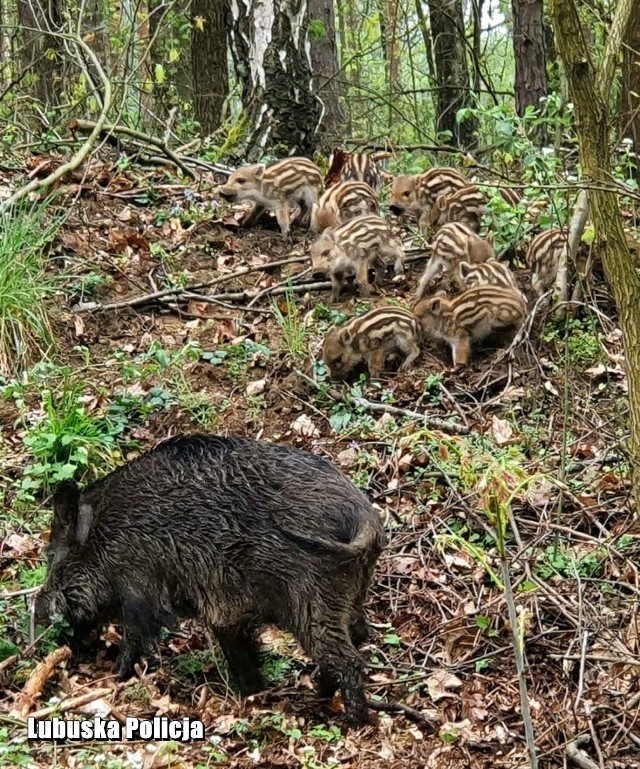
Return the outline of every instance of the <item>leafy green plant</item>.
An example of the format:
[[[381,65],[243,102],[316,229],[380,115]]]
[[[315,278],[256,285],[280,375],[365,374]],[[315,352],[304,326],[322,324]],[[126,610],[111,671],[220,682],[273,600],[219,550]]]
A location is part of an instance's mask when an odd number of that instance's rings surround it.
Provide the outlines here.
[[[294,359],[304,357],[307,353],[309,334],[309,330],[293,293],[287,291],[285,309],[277,302],[273,302],[273,309],[277,325],[281,330],[284,348],[288,356]]]
[[[559,354],[562,355],[566,349],[569,364],[581,369],[585,369],[593,366],[604,359],[605,354],[599,338],[596,318],[589,317],[582,319],[568,317],[559,321],[552,319],[546,326],[543,337],[545,342],[555,344]]]
[[[33,765],[33,759],[26,737],[12,737],[8,728],[2,727],[0,730],[0,764],[4,766],[25,766]]]
[[[201,681],[207,678],[209,673],[213,671],[217,678],[224,668],[214,649],[205,649],[203,650],[177,655],[173,667],[173,671],[176,677],[188,684],[193,684]]]
[[[85,402],[86,384],[73,379],[66,371],[56,390],[46,388],[42,394],[41,407],[43,414],[41,419],[29,429],[24,441],[36,460],[26,468],[22,484],[23,491],[31,492],[72,477],[90,467],[111,469],[119,457],[116,439],[123,427],[103,415],[90,413]]]
[[[269,651],[263,655],[261,663],[261,670],[266,679],[269,684],[274,685],[280,683],[294,671],[297,667],[297,663],[294,658],[281,655],[274,651]]]
[[[50,306],[47,301],[56,292],[57,282],[47,271],[45,249],[55,235],[61,223],[61,218],[49,214],[48,205],[44,203],[27,207],[11,208],[0,212],[0,374],[7,376],[17,375],[37,358],[47,356],[55,346],[50,313]]]
[[[263,359],[267,359],[272,355],[272,351],[265,345],[259,344],[250,340],[244,340],[241,344],[229,345],[218,348],[212,352],[202,352],[201,359],[212,365],[224,365],[231,377],[235,378],[244,376],[248,367],[253,363]]]

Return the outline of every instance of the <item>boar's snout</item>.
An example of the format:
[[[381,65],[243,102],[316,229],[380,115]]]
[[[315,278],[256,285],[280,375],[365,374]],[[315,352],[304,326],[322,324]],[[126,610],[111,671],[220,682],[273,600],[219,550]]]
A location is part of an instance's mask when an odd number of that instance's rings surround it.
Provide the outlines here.
[[[399,205],[394,203],[389,206],[389,210],[395,215],[398,216],[402,215],[404,213],[404,209],[403,207]]]
[[[51,600],[49,595],[45,589],[43,588],[36,596],[34,608],[35,619],[38,624],[43,624],[48,622],[51,614]]]

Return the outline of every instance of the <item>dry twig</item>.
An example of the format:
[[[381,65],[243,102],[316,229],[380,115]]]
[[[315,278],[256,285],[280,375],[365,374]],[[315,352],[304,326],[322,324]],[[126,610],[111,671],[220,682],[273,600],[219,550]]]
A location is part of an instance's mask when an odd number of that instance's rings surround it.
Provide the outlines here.
[[[53,651],[40,663],[36,667],[25,685],[23,690],[17,698],[15,706],[12,710],[10,715],[20,718],[25,718],[35,703],[35,701],[42,691],[46,683],[53,673],[56,666],[72,656],[71,650],[68,647],[64,646]]]
[[[0,204],[0,211],[6,211],[19,201],[37,190],[49,187],[67,174],[79,168],[91,152],[101,132],[106,121],[107,115],[111,106],[112,94],[111,84],[94,52],[84,41],[80,36],[70,35],[60,35],[65,39],[73,43],[91,60],[102,83],[104,95],[101,113],[89,136],[76,154],[67,163],[63,164],[45,178],[41,179],[35,179],[19,189],[12,195]]]
[[[30,716],[36,719],[42,719],[47,717],[56,712],[69,712],[109,695],[114,691],[110,688],[99,688],[81,695],[65,699],[61,703],[35,711]]]
[[[283,259],[261,265],[242,268],[233,272],[218,276],[210,281],[190,285],[180,288],[172,288],[132,297],[116,302],[106,304],[94,303],[85,303],[75,306],[74,311],[80,313],[116,310],[128,307],[135,307],[147,304],[168,297],[176,298],[238,278],[251,273],[269,270],[289,264],[307,261],[307,256]],[[209,297],[217,300],[224,299],[223,295]],[[202,301],[207,301],[206,297],[198,295],[197,300]],[[188,298],[197,298],[193,296]]]

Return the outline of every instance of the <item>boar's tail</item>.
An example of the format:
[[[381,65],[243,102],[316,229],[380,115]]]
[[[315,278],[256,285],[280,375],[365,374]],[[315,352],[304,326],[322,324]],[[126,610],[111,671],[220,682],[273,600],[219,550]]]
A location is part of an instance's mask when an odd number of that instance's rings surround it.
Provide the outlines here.
[[[356,558],[372,552],[380,552],[384,544],[384,537],[380,528],[370,521],[365,521],[360,527],[353,539],[349,542],[332,541],[321,537],[308,537],[278,526],[279,531],[288,539],[295,543],[305,551],[314,554],[329,553],[349,559]]]

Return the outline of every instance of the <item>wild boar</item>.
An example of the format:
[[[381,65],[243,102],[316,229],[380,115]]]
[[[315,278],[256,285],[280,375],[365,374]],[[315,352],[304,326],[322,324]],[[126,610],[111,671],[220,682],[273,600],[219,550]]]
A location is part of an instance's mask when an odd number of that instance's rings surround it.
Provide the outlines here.
[[[309,223],[311,214],[318,201],[318,197],[322,190],[322,175],[320,169],[309,160],[303,157],[290,157],[266,167],[261,164],[243,166],[232,174],[226,183],[219,188],[219,196],[230,202],[250,200],[253,204],[242,225],[249,227],[255,223],[266,209],[274,211],[283,235],[288,235],[290,228],[290,208],[295,206],[298,210],[298,218]]]
[[[369,277],[369,271],[374,269],[376,276],[375,281],[380,283],[387,260],[393,260],[395,273],[398,277],[404,273],[404,250],[401,242],[394,237],[386,221],[375,215],[362,215],[349,220],[336,228],[327,228],[311,246],[310,253],[313,275],[329,275],[332,283],[331,301],[336,302],[350,279],[354,278],[362,296],[368,296],[373,292]]]
[[[381,151],[373,153],[357,152],[353,153],[337,148],[330,156],[329,169],[325,178],[325,184],[330,187],[340,182],[354,180],[367,183],[373,190],[378,191],[384,183],[391,181],[391,175],[380,169],[377,163],[391,157],[391,153]]]
[[[495,253],[491,245],[465,225],[460,223],[447,223],[442,226],[432,241],[432,254],[420,279],[416,293],[416,300],[420,300],[428,293],[430,285],[444,274],[452,272],[458,263],[465,261],[475,264],[495,259]]]
[[[439,195],[452,193],[469,185],[469,180],[459,172],[452,168],[444,167],[434,167],[421,174],[395,177],[390,191],[389,204],[390,211],[396,215],[409,214],[417,217],[420,230],[428,229],[431,208]]]
[[[379,213],[379,203],[375,192],[366,182],[354,181],[347,181],[338,183],[324,192],[319,201],[318,206],[314,207],[311,219],[311,229],[317,232],[321,232],[330,227],[335,227],[357,216]]]
[[[369,720],[363,681],[363,661],[356,647],[367,635],[363,604],[384,539],[381,520],[364,495],[327,460],[296,448],[249,439],[194,435],[171,439],[82,490],[72,482],[61,485],[55,495],[47,580],[36,602],[36,617],[62,614],[73,629],[81,630],[108,620],[121,621],[124,632],[118,663],[120,678],[127,678],[169,617],[199,616],[216,636],[235,682],[245,695],[264,687],[259,666],[258,632],[269,623],[292,633],[319,667],[323,694],[341,687],[348,720],[356,725]]]
[[[395,356],[402,359],[399,371],[407,370],[420,355],[421,327],[419,321],[412,312],[403,307],[390,305],[377,308],[353,319],[343,326],[333,328],[327,333],[323,345],[323,358],[334,379],[347,377],[365,362],[372,378],[380,376],[385,369],[389,357]]]
[[[558,228],[543,231],[534,237],[529,246],[526,257],[526,261],[532,273],[531,283],[533,292],[536,297],[553,288],[557,294],[560,288],[558,284],[559,273],[561,266],[565,268],[569,256],[568,237],[568,230]]]
[[[420,320],[424,337],[433,341],[443,341],[451,346],[454,367],[467,365],[470,359],[472,343],[481,341],[496,332],[508,329],[515,330],[521,326],[526,316],[526,302],[520,292],[496,286],[480,285],[466,290],[457,296],[450,298],[435,296],[418,302],[412,310]]]

